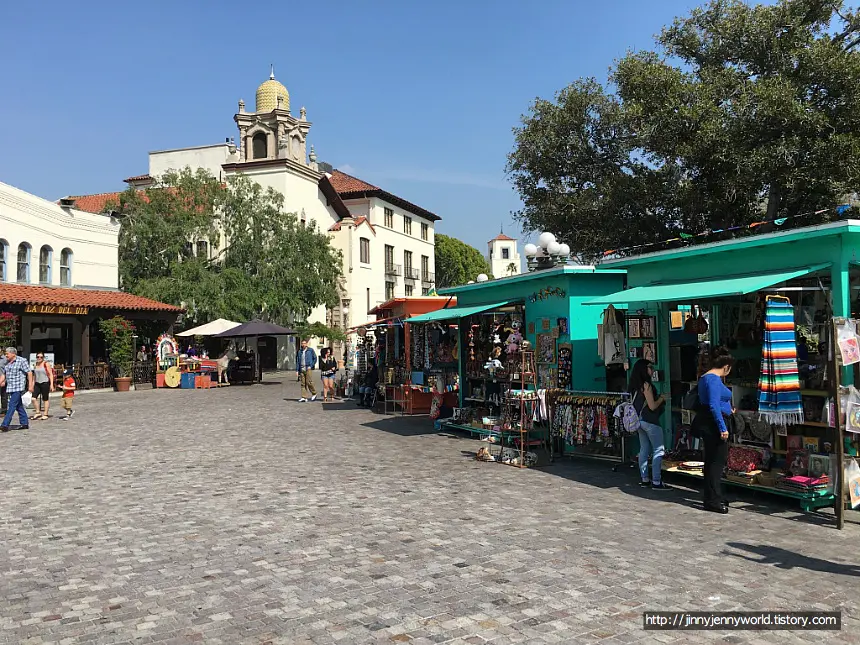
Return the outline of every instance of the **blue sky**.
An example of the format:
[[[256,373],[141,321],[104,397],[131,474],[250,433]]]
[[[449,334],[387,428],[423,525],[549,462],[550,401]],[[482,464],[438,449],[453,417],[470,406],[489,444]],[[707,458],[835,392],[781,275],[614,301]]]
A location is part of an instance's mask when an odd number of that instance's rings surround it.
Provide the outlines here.
[[[504,223],[506,233],[524,238],[509,214],[520,204],[503,171],[513,141],[511,130],[536,96],[547,97],[577,78],[591,75],[605,81],[608,68],[629,49],[650,48],[660,28],[699,3],[680,0],[543,1],[539,3],[472,0],[423,2],[338,0],[328,2],[230,3],[219,0],[150,1],[142,3],[45,1],[38,3],[10,3],[4,10],[4,32],[0,42],[0,122],[5,152],[0,156],[0,180],[47,198],[123,189],[123,178],[147,171],[147,151],[220,142],[237,134],[232,118],[241,97],[252,109],[255,89],[268,75],[270,62],[290,93],[293,112],[304,106],[313,125],[309,137],[318,157],[441,215],[438,230],[486,250],[486,243]]]

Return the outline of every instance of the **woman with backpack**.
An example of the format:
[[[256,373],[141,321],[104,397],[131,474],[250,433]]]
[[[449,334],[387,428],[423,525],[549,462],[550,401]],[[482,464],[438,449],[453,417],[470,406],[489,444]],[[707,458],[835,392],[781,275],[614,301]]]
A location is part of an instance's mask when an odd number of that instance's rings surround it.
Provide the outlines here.
[[[710,370],[700,378],[697,385],[699,402],[697,413],[693,423],[693,434],[702,438],[704,453],[704,466],[703,470],[704,484],[704,507],[706,511],[728,514],[728,505],[723,497],[721,481],[728,457],[728,442],[729,434],[726,421],[735,411],[731,403],[733,394],[723,381],[732,370],[734,359],[727,349],[718,346],[712,351],[710,361]]]
[[[638,434],[640,446],[638,461],[641,481],[640,486],[649,486],[655,490],[667,490],[671,488],[662,482],[662,459],[665,452],[663,429],[660,425],[660,411],[666,401],[665,395],[657,395],[652,380],[653,364],[645,359],[640,359],[633,367],[629,382],[629,392],[633,398],[633,405],[640,417]],[[651,478],[648,477],[648,464],[649,456],[652,463]]]

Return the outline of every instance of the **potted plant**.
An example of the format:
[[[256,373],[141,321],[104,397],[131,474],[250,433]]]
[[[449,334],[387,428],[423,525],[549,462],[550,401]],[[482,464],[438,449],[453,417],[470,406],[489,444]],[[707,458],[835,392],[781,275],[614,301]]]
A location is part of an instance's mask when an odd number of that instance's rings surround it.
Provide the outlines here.
[[[8,345],[17,346],[17,337],[19,317],[13,313],[4,311],[0,313],[0,342],[4,347]]]
[[[108,319],[100,319],[99,326],[108,351],[110,363],[115,371],[115,384],[118,392],[128,392],[132,381],[133,345],[134,326],[127,320],[121,316],[115,316]]]

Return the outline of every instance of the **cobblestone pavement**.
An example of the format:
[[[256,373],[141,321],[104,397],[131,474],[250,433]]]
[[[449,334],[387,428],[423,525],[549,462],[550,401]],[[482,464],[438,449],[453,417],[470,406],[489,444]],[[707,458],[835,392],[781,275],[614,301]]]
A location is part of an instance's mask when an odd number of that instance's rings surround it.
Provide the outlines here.
[[[695,509],[698,492],[683,488],[661,493],[638,490],[632,471],[613,473],[606,465],[580,460],[534,471],[472,461],[475,442],[435,433],[427,421],[384,417],[347,405],[300,404],[284,398],[297,392],[295,382],[209,391],[151,391],[78,396],[78,415],[69,425],[53,419],[0,436],[0,643],[223,643],[227,644],[428,643],[726,643],[747,644],[824,642],[821,632],[644,632],[640,613],[645,610],[842,609],[845,625],[829,642],[860,642],[857,594],[860,571],[857,525],[838,533],[824,520],[800,513],[770,497],[746,498],[726,517]]]

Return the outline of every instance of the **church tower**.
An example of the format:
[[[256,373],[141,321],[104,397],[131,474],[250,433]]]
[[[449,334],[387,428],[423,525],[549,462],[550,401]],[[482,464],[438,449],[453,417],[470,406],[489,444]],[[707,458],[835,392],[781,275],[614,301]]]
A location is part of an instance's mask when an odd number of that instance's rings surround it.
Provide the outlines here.
[[[247,112],[243,100],[239,101],[238,113],[233,117],[239,129],[239,139],[241,147],[240,163],[269,159],[286,159],[306,167],[314,164],[308,162],[306,150],[307,135],[312,124],[306,118],[306,110],[301,108],[298,120],[290,113],[290,97],[286,87],[275,79],[273,67],[269,78],[258,87],[254,112]]]
[[[506,235],[501,230],[500,234],[488,242],[488,261],[490,265],[493,277],[497,279],[513,275],[517,275],[521,273],[521,261],[518,249],[517,240]]]

